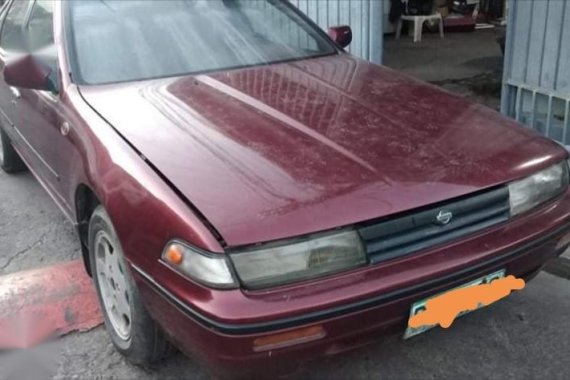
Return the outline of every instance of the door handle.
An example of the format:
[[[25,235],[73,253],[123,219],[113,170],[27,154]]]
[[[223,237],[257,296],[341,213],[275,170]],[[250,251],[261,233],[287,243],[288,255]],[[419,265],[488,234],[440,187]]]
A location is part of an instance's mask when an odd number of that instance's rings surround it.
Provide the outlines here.
[[[10,91],[11,91],[13,95],[16,99],[20,99],[21,98],[21,94],[19,90],[18,89],[14,87],[10,87]]]

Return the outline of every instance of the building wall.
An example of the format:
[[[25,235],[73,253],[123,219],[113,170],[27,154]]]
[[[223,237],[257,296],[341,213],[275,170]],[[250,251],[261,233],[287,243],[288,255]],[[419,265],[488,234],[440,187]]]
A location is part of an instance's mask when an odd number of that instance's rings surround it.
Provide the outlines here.
[[[570,144],[570,0],[509,0],[509,14],[503,84],[501,111],[546,135],[565,144]]]
[[[350,25],[353,31],[353,40],[351,44],[347,49],[350,53],[373,62],[378,63],[382,63],[384,5],[382,0],[289,0],[294,4],[320,26],[326,31],[329,26],[344,25]]]

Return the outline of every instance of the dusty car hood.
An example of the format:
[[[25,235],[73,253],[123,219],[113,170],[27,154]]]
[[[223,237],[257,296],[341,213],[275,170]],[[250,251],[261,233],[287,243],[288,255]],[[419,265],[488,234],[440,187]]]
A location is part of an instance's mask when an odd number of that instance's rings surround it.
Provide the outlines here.
[[[470,193],[527,175],[564,157],[564,150],[493,111],[390,70],[344,55],[205,75],[113,85],[81,87],[81,92],[88,103],[126,138],[202,212],[221,234],[228,245],[234,246],[295,236],[365,221]]]

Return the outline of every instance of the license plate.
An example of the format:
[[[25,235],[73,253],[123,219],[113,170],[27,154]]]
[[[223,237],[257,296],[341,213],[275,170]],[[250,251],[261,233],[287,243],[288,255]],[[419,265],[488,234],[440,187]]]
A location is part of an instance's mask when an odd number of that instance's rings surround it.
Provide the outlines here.
[[[488,275],[487,275],[463,285],[448,291],[414,303],[410,310],[410,319],[417,314],[426,310],[426,304],[428,301],[441,295],[458,289],[475,286],[483,284],[487,284],[497,279],[505,277],[505,270],[501,270]],[[404,340],[420,334],[437,326],[437,324],[432,325],[425,325],[413,328],[408,325],[404,335]],[[483,307],[480,303],[476,308],[469,310],[465,310],[460,312],[457,317],[461,316]]]

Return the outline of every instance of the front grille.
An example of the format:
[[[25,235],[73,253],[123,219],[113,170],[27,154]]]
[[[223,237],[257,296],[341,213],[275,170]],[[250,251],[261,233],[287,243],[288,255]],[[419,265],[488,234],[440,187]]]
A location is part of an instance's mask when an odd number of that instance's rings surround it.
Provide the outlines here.
[[[508,188],[502,186],[501,188],[476,195],[444,203],[414,212],[365,226],[360,228],[359,232],[364,242],[371,262],[376,263],[402,256],[448,242],[498,224],[508,220],[510,215],[509,196]],[[448,223],[444,224],[449,217],[452,212],[452,218]]]

